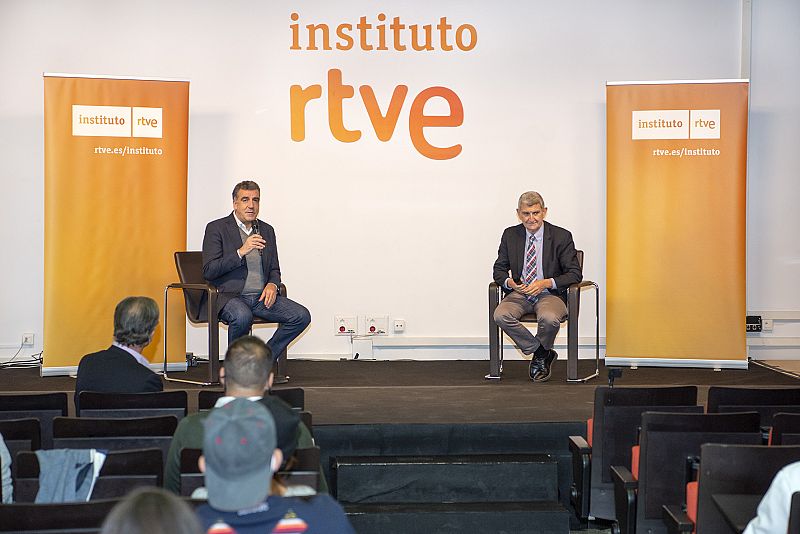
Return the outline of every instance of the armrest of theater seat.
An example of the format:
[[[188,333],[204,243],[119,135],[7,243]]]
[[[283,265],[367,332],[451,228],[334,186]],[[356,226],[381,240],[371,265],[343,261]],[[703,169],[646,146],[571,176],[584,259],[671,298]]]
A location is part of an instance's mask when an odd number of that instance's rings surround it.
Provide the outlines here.
[[[677,534],[691,532],[694,530],[694,524],[681,506],[675,505],[662,505],[662,518],[667,528],[668,534]]]
[[[621,534],[634,534],[636,525],[636,492],[638,488],[638,482],[633,476],[629,469],[623,466],[611,466],[611,475],[614,488],[614,496],[617,525]]]
[[[572,458],[572,468],[573,480],[570,489],[570,501],[575,511],[576,516],[582,521],[587,521],[589,514],[590,485],[591,481],[591,448],[585,439],[581,436],[568,436],[569,448]]]

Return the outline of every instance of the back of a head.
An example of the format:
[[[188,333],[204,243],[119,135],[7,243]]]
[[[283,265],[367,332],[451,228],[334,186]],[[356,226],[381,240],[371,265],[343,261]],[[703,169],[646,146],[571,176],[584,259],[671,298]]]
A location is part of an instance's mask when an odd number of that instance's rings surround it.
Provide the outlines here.
[[[114,507],[103,523],[101,534],[200,534],[202,529],[198,520],[192,509],[179,497],[162,489],[153,487],[147,487],[135,490],[129,494],[119,503]]]
[[[141,296],[132,296],[124,299],[116,306],[114,316],[114,338],[118,343],[128,346],[138,346],[147,345],[150,341],[159,319],[159,311],[158,306],[152,298]]]
[[[236,340],[229,346],[225,356],[224,366],[226,388],[252,389],[265,389],[273,364],[271,349],[260,339],[254,336],[245,336]]]

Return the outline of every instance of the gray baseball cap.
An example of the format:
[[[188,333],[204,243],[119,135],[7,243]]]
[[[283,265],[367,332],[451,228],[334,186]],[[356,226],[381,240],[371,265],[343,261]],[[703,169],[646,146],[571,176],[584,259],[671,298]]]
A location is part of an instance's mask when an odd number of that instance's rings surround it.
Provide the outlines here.
[[[276,427],[272,416],[262,404],[243,398],[238,398],[219,408],[214,408],[204,422],[203,455],[205,459],[205,483],[208,493],[208,501],[213,508],[223,511],[238,511],[256,506],[264,501],[269,493],[271,478],[271,459],[276,446]]]

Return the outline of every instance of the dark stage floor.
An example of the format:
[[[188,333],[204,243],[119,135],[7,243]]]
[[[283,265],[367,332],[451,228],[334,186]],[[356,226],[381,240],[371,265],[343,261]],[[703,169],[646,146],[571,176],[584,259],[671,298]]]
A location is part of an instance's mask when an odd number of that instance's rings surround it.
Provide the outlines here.
[[[569,384],[565,383],[566,361],[555,361],[552,381],[536,385],[527,378],[527,362],[522,360],[505,362],[504,378],[500,381],[486,381],[483,377],[488,370],[488,361],[328,361],[290,360],[288,366],[292,386],[305,388],[306,408],[313,413],[315,424],[398,423],[469,423],[559,421],[581,421],[591,416],[594,386],[607,384],[607,371],[602,366],[600,376],[586,384]],[[614,383],[619,386],[699,385],[699,402],[705,402],[708,387],[713,385],[736,386],[800,386],[798,379],[752,364],[749,370],[725,370],[716,372],[710,369],[642,368],[635,370],[625,369],[622,376]],[[75,380],[68,377],[40,377],[38,369],[2,369],[0,373],[0,392],[29,391],[73,391]],[[176,378],[203,379],[208,370],[202,365],[185,373],[171,373]],[[580,376],[589,374],[595,363],[591,360],[581,360],[579,368]],[[195,386],[168,381],[165,389],[200,389]],[[190,411],[196,410],[196,394],[189,392]]]

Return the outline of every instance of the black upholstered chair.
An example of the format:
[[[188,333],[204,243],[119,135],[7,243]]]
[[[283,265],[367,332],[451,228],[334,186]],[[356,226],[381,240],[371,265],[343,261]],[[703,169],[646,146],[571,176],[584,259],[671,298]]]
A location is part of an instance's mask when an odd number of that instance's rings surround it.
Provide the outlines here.
[[[0,420],[0,432],[9,451],[11,458],[15,458],[16,454],[21,451],[33,451],[41,449],[41,427],[39,419],[29,418],[24,419],[6,420]]]
[[[202,385],[213,385],[219,383],[219,323],[224,321],[219,320],[216,304],[218,289],[206,281],[203,276],[202,251],[179,251],[174,254],[176,266],[180,282],[169,284],[165,289],[164,310],[168,310],[168,296],[171,289],[183,289],[187,317],[192,324],[208,324],[209,375],[207,381],[200,382],[168,377],[167,368],[167,352],[168,312],[164,312],[164,379]],[[288,379],[285,372],[287,354],[285,350],[277,357],[275,371],[275,383],[285,383]],[[207,300],[207,316],[200,317],[200,305],[204,294]],[[286,286],[280,283],[279,292],[282,296],[286,296]],[[254,324],[267,324],[266,322],[254,316]]]
[[[34,394],[6,394],[0,395],[0,420],[34,418],[40,420],[41,430],[41,448],[53,448],[52,438],[53,418],[60,416],[66,417],[68,413],[68,397],[66,392],[58,392],[54,393]]]
[[[788,413],[800,413],[800,388],[748,388],[711,386],[708,392],[707,413],[727,413],[734,412],[755,411],[760,414],[762,427],[771,427],[774,414],[781,412]]]
[[[599,375],[599,286],[594,282],[587,280],[566,287],[567,299],[567,382],[585,382]],[[593,287],[595,291],[595,343],[596,367],[594,373],[581,378],[578,377],[578,321],[581,289]],[[494,312],[503,297],[503,288],[494,282],[490,282],[488,290],[489,350],[489,372],[484,378],[500,380],[503,370],[503,333],[494,320]],[[536,314],[529,314],[524,316],[519,320],[524,323],[537,323]],[[583,251],[576,250],[579,264],[583,269]]]
[[[611,466],[615,495],[616,530],[622,534],[646,533],[661,534],[667,531],[663,519],[663,505],[679,505],[685,502],[687,458],[699,457],[702,443],[719,443],[757,445],[761,443],[761,433],[759,415],[755,412],[719,414],[692,414],[645,412],[642,416],[641,430],[639,443],[638,478],[625,466]]]
[[[152,486],[159,487],[163,485],[163,472],[161,450],[153,448],[144,449],[108,452],[92,491],[91,500],[122,498],[134,488],[142,486]],[[39,488],[39,463],[35,452],[22,452],[15,458],[16,468],[14,476],[14,494],[16,502],[34,502]]]
[[[103,522],[111,510],[119,501],[114,499],[102,500],[78,503],[52,504],[17,503],[0,505],[0,532],[35,532],[52,534],[69,533],[88,533],[99,532]]]
[[[170,446],[173,435],[177,426],[177,418],[173,416],[160,416],[158,417],[130,418],[85,418],[56,417],[53,422],[53,439],[55,448],[90,448],[114,450],[126,450],[148,448],[159,448],[162,452],[162,466]]]
[[[700,472],[697,484],[697,509],[696,523],[692,523],[691,519],[679,505],[663,506],[663,520],[669,532],[699,532],[705,534],[732,534],[740,529],[735,523],[747,524],[755,515],[756,508],[778,471],[788,464],[800,461],[800,446],[789,446],[741,445],[708,443],[701,446],[700,461]]]
[[[79,395],[80,410],[76,408],[76,415],[80,417],[113,418],[153,417],[154,416],[173,415],[180,421],[188,413],[188,398],[186,390],[143,393],[115,393],[82,391]]]
[[[779,412],[774,415],[772,419],[772,423],[770,445],[800,445],[800,414],[796,413],[785,413]]]
[[[573,460],[573,483],[571,487],[571,500],[578,518],[586,522],[589,516],[610,520],[615,518],[613,486],[610,469],[612,465],[630,465],[631,447],[637,443],[642,413],[650,411],[658,411],[678,413],[703,413],[703,406],[697,406],[697,386],[672,387],[614,388],[604,386],[595,388],[593,417],[587,422],[591,443],[580,436],[569,436],[569,446]]]
[[[304,389],[299,388],[291,388],[271,389],[268,394],[279,398],[288,404],[293,408],[300,410],[304,409],[305,405],[304,400]],[[224,395],[224,391],[220,390],[202,390],[198,392],[198,411],[205,411],[213,408],[217,400]]]

